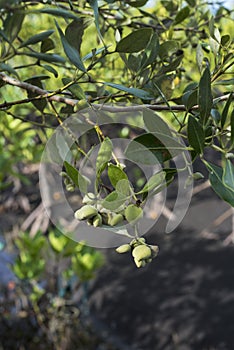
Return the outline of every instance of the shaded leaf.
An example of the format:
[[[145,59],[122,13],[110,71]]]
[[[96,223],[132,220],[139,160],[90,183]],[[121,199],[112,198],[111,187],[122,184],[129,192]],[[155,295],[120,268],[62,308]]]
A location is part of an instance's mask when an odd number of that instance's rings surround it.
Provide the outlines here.
[[[41,9],[34,12],[44,13],[59,17],[66,18],[75,19],[75,20],[79,19],[75,14],[67,10],[59,8],[49,8],[45,7]]]
[[[148,109],[144,109],[143,112],[143,119],[147,130],[151,133],[156,133],[164,135],[167,135],[172,137],[172,134],[169,127],[165,121],[158,115],[154,112]]]
[[[99,23],[99,18],[98,1],[96,0],[88,0],[88,2],[92,8],[94,12],[95,23],[98,34],[101,40],[103,41],[103,38],[100,30]]]
[[[230,120],[231,130],[231,144],[234,145],[234,111],[233,109]]]
[[[32,45],[42,41],[47,38],[54,33],[54,30],[48,30],[32,36],[27,40],[23,42],[20,46],[21,47],[19,48],[24,47],[28,45]]]
[[[24,81],[30,84],[34,85],[42,89],[44,89],[43,85],[41,80],[43,80],[43,77],[45,78],[45,76],[38,76],[37,78],[36,76],[26,80]],[[47,103],[46,99],[40,99],[32,101],[32,104],[41,112],[43,112],[44,108],[46,107]],[[37,97],[38,95],[39,94],[32,91],[27,91],[27,94],[29,98]]]
[[[56,21],[56,26],[57,28],[61,39],[65,54],[74,65],[83,72],[86,72],[86,68],[84,66],[79,54],[77,50],[69,44],[65,36],[59,26],[57,22]]]
[[[25,14],[20,11],[15,10],[14,12],[9,12],[3,24],[4,32],[4,33],[12,44],[13,40],[14,41],[20,31],[22,27],[23,22],[25,17]]]
[[[116,191],[113,191],[107,196],[105,198],[102,202],[102,206],[107,209],[113,211],[117,210],[118,208],[124,204],[127,199],[127,197]]]
[[[72,158],[72,154],[69,146],[64,136],[63,132],[59,131],[57,131],[56,134],[56,145],[58,149],[60,155],[63,160],[68,160],[66,161],[71,162]]]
[[[15,69],[8,64],[4,63],[0,63],[0,71],[5,71],[18,77],[19,77]]]
[[[140,7],[144,6],[147,2],[149,0],[127,0],[127,4],[133,7]]]
[[[229,108],[233,100],[233,95],[231,92],[228,99],[226,102],[221,115],[221,127],[223,128],[226,122],[228,115]]]
[[[161,59],[165,59],[165,58],[169,57],[179,49],[179,47],[180,47],[178,42],[174,40],[170,40],[163,42],[160,46],[159,51],[159,55]]]
[[[198,154],[201,154],[203,151],[205,143],[205,134],[203,128],[199,122],[192,116],[190,115],[188,119],[188,125],[187,130],[189,143],[194,149]]]
[[[130,53],[138,52],[146,48],[152,34],[152,29],[150,28],[142,28],[131,33],[122,39],[117,43],[116,50],[117,52]]]
[[[53,40],[51,38],[47,38],[43,40],[41,44],[41,52],[44,53],[48,52],[49,51],[54,49],[55,48],[55,44]]]
[[[212,187],[219,197],[230,204],[230,205],[234,207],[234,192],[224,185],[224,184],[222,180],[223,176],[223,170],[222,168],[215,165],[206,161],[204,162],[209,172],[209,179]]]
[[[223,182],[226,186],[227,187],[232,191],[233,191],[233,197],[234,195],[234,166],[230,160],[228,159],[227,158],[223,173],[223,177],[222,178]]]
[[[74,97],[80,100],[85,99],[85,94],[79,84],[75,83],[71,85],[67,88],[70,91]],[[66,85],[73,81],[72,79],[68,78],[62,78],[62,81],[64,85]]]
[[[186,6],[182,8],[177,14],[174,21],[174,25],[176,25],[182,22],[189,16],[190,12],[190,8],[187,6]]]
[[[87,178],[80,174],[80,172],[68,162],[66,161],[64,161],[64,165],[66,170],[66,172],[71,179],[77,187],[78,188],[79,188],[81,192],[86,193],[89,182]]]
[[[120,180],[128,180],[127,174],[118,166],[113,164],[109,164],[108,167],[108,176],[111,183],[114,188],[116,188],[117,185]]]
[[[207,124],[206,123],[210,115],[210,112],[212,108],[213,104],[211,89],[211,80],[210,71],[208,67],[206,67],[200,80],[199,85],[198,104],[199,106],[200,118],[203,124]]]
[[[143,212],[142,208],[135,206],[137,205],[129,204],[125,210],[125,214],[124,212],[127,221],[132,224],[134,224],[143,216]]]
[[[129,88],[119,84],[111,83],[106,83],[105,81],[105,85],[106,85],[119,90],[122,91],[124,91],[141,99],[148,100],[155,98],[150,94],[150,92],[140,89],[136,88]]]
[[[49,54],[34,52],[24,52],[24,55],[36,58],[36,59],[45,61],[51,63],[55,62],[60,63],[65,63],[65,59],[59,55],[55,54]]]
[[[54,75],[56,79],[58,76],[58,72],[54,69],[55,68],[51,66],[44,64],[46,65],[42,65],[42,67]]]
[[[67,27],[65,31],[65,36],[69,44],[72,46],[80,53],[80,49],[84,32],[85,27],[83,18],[79,18],[79,19],[72,21]]]
[[[203,60],[204,56],[202,47],[200,43],[197,45],[196,52],[196,60],[200,73],[202,72],[203,64]]]
[[[145,49],[144,54],[144,60],[142,60],[141,65],[141,69],[143,69],[149,65],[151,65],[156,59],[159,52],[159,39],[157,33],[153,33],[148,44]]]
[[[137,195],[141,194],[145,192],[149,192],[156,189],[158,186],[163,185],[161,184],[165,182],[166,173],[163,171],[161,171],[155,174],[151,177],[150,178],[145,185],[142,190],[135,194],[137,194]]]

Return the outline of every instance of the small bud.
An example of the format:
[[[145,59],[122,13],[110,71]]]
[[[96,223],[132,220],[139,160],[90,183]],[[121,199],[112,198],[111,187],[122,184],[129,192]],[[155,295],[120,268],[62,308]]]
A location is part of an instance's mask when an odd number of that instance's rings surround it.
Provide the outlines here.
[[[136,265],[138,268],[143,267],[146,265],[145,261],[144,260],[140,261],[136,259],[134,259],[134,261]]]
[[[199,172],[195,172],[193,175],[193,179],[196,180],[203,179],[204,177],[204,175]]]
[[[159,249],[157,245],[150,245],[150,250],[151,248],[152,253],[151,257],[154,258],[158,255]]]
[[[83,197],[83,201],[82,199],[83,204],[94,204],[95,202],[96,197],[94,193],[90,192],[84,195],[86,196]]]
[[[131,250],[131,246],[128,244],[124,244],[122,245],[117,248],[116,247],[116,252],[121,253],[119,254],[125,253]]]
[[[111,213],[111,215],[109,215],[108,221],[108,225],[113,226],[115,226],[122,222],[123,220],[124,219],[122,214]]]
[[[75,188],[74,184],[69,184],[66,186],[66,190],[69,192],[74,192]]]

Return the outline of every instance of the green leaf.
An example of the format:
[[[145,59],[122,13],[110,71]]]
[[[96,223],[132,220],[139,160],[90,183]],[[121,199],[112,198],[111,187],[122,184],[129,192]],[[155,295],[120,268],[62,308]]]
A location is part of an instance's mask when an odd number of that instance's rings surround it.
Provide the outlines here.
[[[190,115],[188,119],[188,128],[187,130],[189,143],[194,149],[198,154],[201,154],[203,151],[205,143],[205,134],[203,128],[199,122],[192,116]]]
[[[229,108],[233,100],[233,93],[230,93],[228,100],[226,102],[221,115],[221,127],[223,128],[225,125],[228,115]]]
[[[67,27],[65,31],[65,36],[69,44],[72,46],[80,53],[80,49],[84,32],[85,27],[84,20],[83,18],[79,18],[79,19],[72,21]]]
[[[42,67],[54,75],[56,79],[58,76],[58,72],[51,66],[44,64],[46,65],[41,65]]]
[[[0,63],[0,71],[5,71],[18,77],[19,79],[19,77],[15,69],[13,68],[8,64],[4,63]]]
[[[65,54],[74,65],[83,72],[86,72],[86,68],[85,68],[78,52],[75,48],[70,45],[62,31],[59,26],[57,22],[56,21],[56,26],[57,28],[61,39]]]
[[[92,58],[106,50],[108,50],[106,49],[112,45],[107,45],[109,46],[105,46],[98,49],[93,49],[91,53],[89,53],[82,58],[83,62],[89,59],[93,59]]]
[[[180,10],[177,14],[174,21],[174,25],[176,25],[182,22],[189,16],[190,12],[190,8],[187,6],[186,6]]]
[[[106,83],[105,81],[105,85],[106,85],[119,90],[122,91],[129,93],[129,94],[137,97],[144,100],[150,100],[154,98],[150,93],[150,92],[140,89],[136,88],[129,88],[119,84],[111,83]]]
[[[119,193],[120,192],[113,191],[107,196],[105,198],[102,202],[102,206],[106,209],[113,211],[117,210],[120,207],[124,204],[127,199],[127,197]]]
[[[41,43],[41,53],[45,53],[49,51],[54,49],[55,48],[55,44],[53,40],[51,38],[48,38],[44,39]]]
[[[30,57],[33,57],[39,60],[45,61],[51,63],[55,62],[56,63],[65,63],[65,59],[59,55],[55,54],[47,54],[35,52],[24,52],[23,54]]]
[[[64,18],[68,18],[78,20],[79,18],[71,12],[64,9],[58,8],[48,8],[46,7],[44,8],[33,12],[45,13],[50,15]]]
[[[204,161],[205,164],[209,172],[209,179],[212,187],[219,197],[230,204],[230,205],[234,207],[234,192],[224,185],[223,180],[222,182],[223,174],[223,170],[222,168],[215,165],[206,161]]]
[[[86,193],[89,182],[87,178],[80,174],[80,172],[68,162],[66,161],[64,161],[64,165],[66,170],[66,172],[71,179],[74,183],[80,190],[81,192]]]
[[[148,109],[144,109],[143,112],[143,118],[146,128],[150,133],[154,133],[171,136],[172,138],[172,134],[169,127],[165,121],[158,115],[154,112]]]
[[[131,53],[138,52],[146,48],[152,34],[152,29],[150,28],[142,28],[131,33],[122,39],[118,42],[116,48],[116,52]]]
[[[56,134],[56,145],[58,149],[59,153],[59,154],[64,161],[65,159],[69,162],[70,162],[72,158],[72,154],[69,146],[66,140],[63,132],[61,131],[57,131]]]
[[[88,0],[88,2],[92,8],[94,12],[95,23],[98,34],[101,40],[103,41],[103,38],[100,30],[99,23],[99,18],[98,1],[96,0]]]
[[[162,142],[153,134],[148,133],[139,136],[132,140],[127,147],[125,151],[125,155],[128,159],[140,164],[153,165],[160,163],[162,163],[167,160],[171,159],[172,157],[168,150]],[[175,144],[178,145],[178,143]]]
[[[75,83],[71,85],[67,88],[67,89],[72,93],[73,97],[78,99],[79,100],[86,99],[85,94],[79,84]],[[73,81],[72,79],[68,78],[62,78],[62,81],[64,85],[66,85]]]
[[[199,105],[200,118],[203,124],[207,124],[206,123],[210,115],[211,110],[213,105],[213,102],[211,90],[211,80],[210,71],[208,67],[206,67],[202,76],[199,83],[198,106]]]
[[[231,132],[231,144],[234,145],[234,111],[233,109],[230,120]]]
[[[159,55],[162,60],[163,60],[168,57],[169,57],[174,53],[180,48],[180,46],[178,42],[174,40],[170,40],[163,42],[160,46],[159,51]]]
[[[158,187],[163,184],[166,176],[166,173],[163,171],[161,171],[155,174],[151,177],[150,178],[145,185],[142,190],[135,194],[137,194],[137,195],[154,190]]]
[[[225,167],[223,172],[223,176],[222,178],[223,182],[227,188],[228,187],[232,192],[233,190],[233,197],[234,195],[234,166],[230,160],[228,158],[226,161]]]
[[[125,210],[125,215],[126,219],[129,223],[133,225],[143,216],[143,212],[142,208],[135,206],[137,205],[130,204]]]
[[[19,48],[24,47],[28,45],[32,45],[42,41],[47,38],[54,33],[54,30],[48,30],[32,36],[27,40],[23,42],[20,46],[21,47]]]
[[[133,7],[137,7],[136,8],[144,6],[147,2],[149,0],[128,0],[127,3],[129,5]]]
[[[107,137],[106,137],[101,144],[100,147],[97,157],[96,162],[96,173],[99,174],[104,170],[107,164],[111,159],[112,158],[113,146],[112,141]]]
[[[109,164],[108,167],[108,176],[113,187],[116,188],[117,185],[120,180],[128,180],[127,174],[118,166],[113,164]]]
[[[204,56],[202,47],[200,43],[198,43],[196,50],[196,60],[200,73],[202,72],[203,64],[203,60]]]
[[[123,178],[123,179],[118,180],[118,183],[117,181],[115,188],[116,186],[116,192],[127,197],[130,195],[131,191],[131,186],[128,180],[128,179]]]
[[[5,34],[11,43],[15,40],[19,33],[22,27],[22,26],[25,16],[26,15],[21,12],[16,10],[14,11],[9,13],[6,18],[3,25]]]
[[[26,80],[24,81],[35,86],[39,87],[40,89],[44,89],[42,82],[44,76],[40,77],[41,76],[36,76]],[[41,112],[43,112],[44,108],[46,107],[47,103],[46,99],[40,99],[32,101],[32,104]],[[38,96],[38,93],[33,92],[28,90],[27,93],[27,94],[29,98],[33,98]]]
[[[148,44],[145,49],[144,54],[145,54],[141,63],[141,69],[143,69],[149,65],[151,65],[156,59],[158,55],[159,51],[159,39],[157,33],[153,33]]]

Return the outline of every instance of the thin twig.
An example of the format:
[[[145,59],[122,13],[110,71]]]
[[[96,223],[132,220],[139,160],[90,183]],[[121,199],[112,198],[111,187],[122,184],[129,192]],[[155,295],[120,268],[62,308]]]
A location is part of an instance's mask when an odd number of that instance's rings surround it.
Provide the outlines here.
[[[22,89],[38,94],[38,96],[34,99],[43,99],[45,98],[51,101],[62,103],[69,105],[74,106],[79,102],[75,99],[66,98],[56,95],[61,93],[61,88],[53,92],[49,92],[34,85],[24,82],[22,82],[5,74],[5,73],[0,72],[0,80],[1,80],[10,85],[16,86]],[[92,104],[93,108],[111,112],[119,112],[138,111],[143,109],[141,108],[148,108],[152,110],[159,111],[188,111],[185,105],[175,105],[171,106],[165,105],[153,105],[149,104],[130,106],[115,106],[99,104]],[[229,98],[230,94],[231,94],[234,99],[234,94],[230,93],[219,97],[213,99],[213,104],[225,101]],[[0,109],[5,109],[12,106],[15,102],[5,102],[0,105]],[[189,111],[195,111],[199,109],[199,105],[194,105]],[[17,100],[15,104],[19,104],[21,102]],[[25,102],[28,100],[21,100]]]

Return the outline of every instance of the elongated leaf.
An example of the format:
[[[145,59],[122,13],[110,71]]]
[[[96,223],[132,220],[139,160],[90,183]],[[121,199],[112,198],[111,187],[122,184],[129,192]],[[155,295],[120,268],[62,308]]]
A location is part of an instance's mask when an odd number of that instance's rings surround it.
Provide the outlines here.
[[[120,167],[113,164],[109,164],[108,167],[108,176],[113,187],[115,188],[120,180],[128,180],[127,174],[123,171]]]
[[[41,33],[35,35],[31,37],[27,40],[23,42],[20,46],[20,47],[24,47],[28,45],[32,45],[42,41],[47,38],[54,33],[54,30],[47,30],[49,31],[45,31]]]
[[[227,158],[224,170],[222,179],[224,184],[233,192],[233,197],[234,195],[234,166],[230,160],[228,159]]]
[[[171,136],[172,138],[172,134],[169,127],[165,121],[158,115],[154,112],[148,109],[144,109],[143,112],[143,118],[146,128],[150,133],[154,133]]]
[[[222,112],[221,119],[221,127],[223,128],[226,122],[228,115],[229,108],[233,100],[233,95],[234,94],[230,93],[229,97],[225,104],[224,108]]]
[[[94,57],[99,54],[106,50],[108,49],[106,48],[108,48],[112,45],[106,45],[108,46],[100,47],[102,48],[92,50],[92,52],[84,56],[82,60],[83,62]]]
[[[5,34],[11,43],[15,40],[19,33],[22,27],[23,22],[25,17],[25,14],[21,12],[16,10],[17,11],[11,12],[10,11],[6,18],[3,25]]]
[[[199,122],[192,116],[190,114],[188,121],[188,130],[187,128],[189,144],[191,145],[198,154],[201,154],[203,151],[205,143],[205,134],[203,128]]]
[[[233,109],[230,120],[231,130],[231,144],[234,145],[234,111]]]
[[[112,156],[113,149],[113,145],[110,139],[108,137],[104,139],[100,146],[100,148],[97,156],[96,165],[96,172],[97,174],[103,171],[109,161],[111,160]]]
[[[85,94],[79,84],[75,83],[71,85],[67,88],[70,91],[74,97],[80,100],[85,99]],[[71,80],[73,79],[66,78],[62,78],[62,81],[64,85],[68,84],[73,81]]]
[[[24,81],[30,84],[34,85],[42,89],[44,89],[42,82],[44,76],[40,77],[41,76],[35,76],[31,78]],[[47,103],[46,99],[40,99],[32,101],[33,105],[41,112],[43,112],[44,108],[46,107]],[[32,98],[38,96],[38,93],[36,93],[32,91],[27,91],[27,94],[29,98]]]
[[[141,99],[148,100],[150,100],[154,98],[150,93],[150,92],[143,90],[135,88],[129,88],[119,84],[111,83],[105,83],[105,85],[106,85],[119,90],[122,91],[124,91],[128,93]]]
[[[150,28],[142,28],[131,33],[122,39],[117,43],[116,50],[117,52],[130,53],[138,52],[146,48],[152,34],[152,29]]]
[[[72,154],[68,144],[64,136],[63,132],[58,131],[56,134],[56,145],[58,149],[59,153],[61,157],[61,158],[65,160],[65,159],[69,162],[70,162],[72,158]]]
[[[60,63],[65,63],[65,59],[59,55],[55,54],[47,54],[35,52],[25,52],[24,55],[36,58],[36,59],[44,61],[51,63],[55,62]]]
[[[41,65],[42,67],[54,75],[56,79],[58,76],[58,72],[54,69],[55,68],[51,66],[44,64],[46,65]]]
[[[149,179],[145,185],[142,190],[135,194],[138,194],[136,195],[143,194],[145,192],[149,192],[156,189],[159,186],[164,182],[166,175],[167,174],[163,171],[160,172],[155,174]]]
[[[149,65],[151,65],[156,59],[158,55],[159,51],[159,39],[157,34],[155,33],[153,33],[147,46],[145,50],[146,59],[144,56],[144,60],[141,63],[141,69],[143,69]]]
[[[174,25],[176,25],[182,22],[189,16],[190,12],[190,8],[187,6],[185,7],[183,7],[177,14],[174,21]]]
[[[128,159],[141,164],[152,165],[156,164],[161,163],[172,158],[172,157],[168,150],[165,146],[155,135],[148,133],[149,134],[144,134],[137,137],[130,142],[125,151],[125,155]]]
[[[196,60],[200,73],[202,72],[203,62],[203,60],[204,56],[202,47],[200,43],[197,45],[196,52]]]
[[[114,211],[118,209],[118,208],[124,204],[128,197],[125,196],[118,192],[114,191],[113,190],[102,202],[102,206],[107,209],[110,210]]]
[[[101,40],[103,41],[103,38],[100,30],[99,23],[99,18],[98,1],[96,0],[88,0],[88,1],[94,12],[95,23],[98,34]]]
[[[128,180],[123,178],[123,179],[118,180],[118,183],[117,181],[115,188],[116,186],[116,192],[117,192],[127,197],[130,195],[131,191],[131,186]]]
[[[234,192],[229,189],[229,188],[225,186],[222,180],[223,176],[223,169],[211,163],[207,162],[205,162],[205,164],[209,172],[209,179],[212,187],[219,197],[230,204],[230,205],[234,207]]]
[[[46,7],[44,8],[34,12],[44,13],[59,17],[66,18],[74,19],[76,20],[80,18],[73,13],[67,10],[59,8],[46,8]]]
[[[149,0],[129,0],[127,1],[128,5],[129,5],[133,7],[137,7],[136,8],[144,6],[147,2]]]
[[[84,32],[85,27],[84,20],[83,18],[79,18],[79,19],[72,21],[67,27],[65,31],[65,36],[69,44],[72,46],[80,53],[80,49]]]
[[[64,161],[64,165],[67,173],[68,175],[77,187],[78,188],[82,191],[80,192],[86,193],[89,182],[87,179],[87,178],[80,174],[80,172],[68,162],[66,161]]]
[[[86,72],[86,68],[85,68],[78,52],[75,48],[70,45],[62,31],[59,26],[57,22],[56,21],[56,26],[58,30],[65,53],[69,60],[79,69],[83,72]]]
[[[44,39],[41,43],[41,53],[45,53],[49,51],[54,49],[55,48],[55,44],[53,40],[51,38],[48,38]]]
[[[210,115],[210,112],[212,108],[213,103],[211,89],[211,79],[210,72],[208,67],[206,67],[202,76],[199,83],[199,92],[198,101],[200,116],[200,118],[203,124],[207,124],[206,123]]]
[[[8,64],[4,63],[0,63],[0,71],[5,71],[18,77],[19,79],[19,77],[15,69],[14,69]]]

